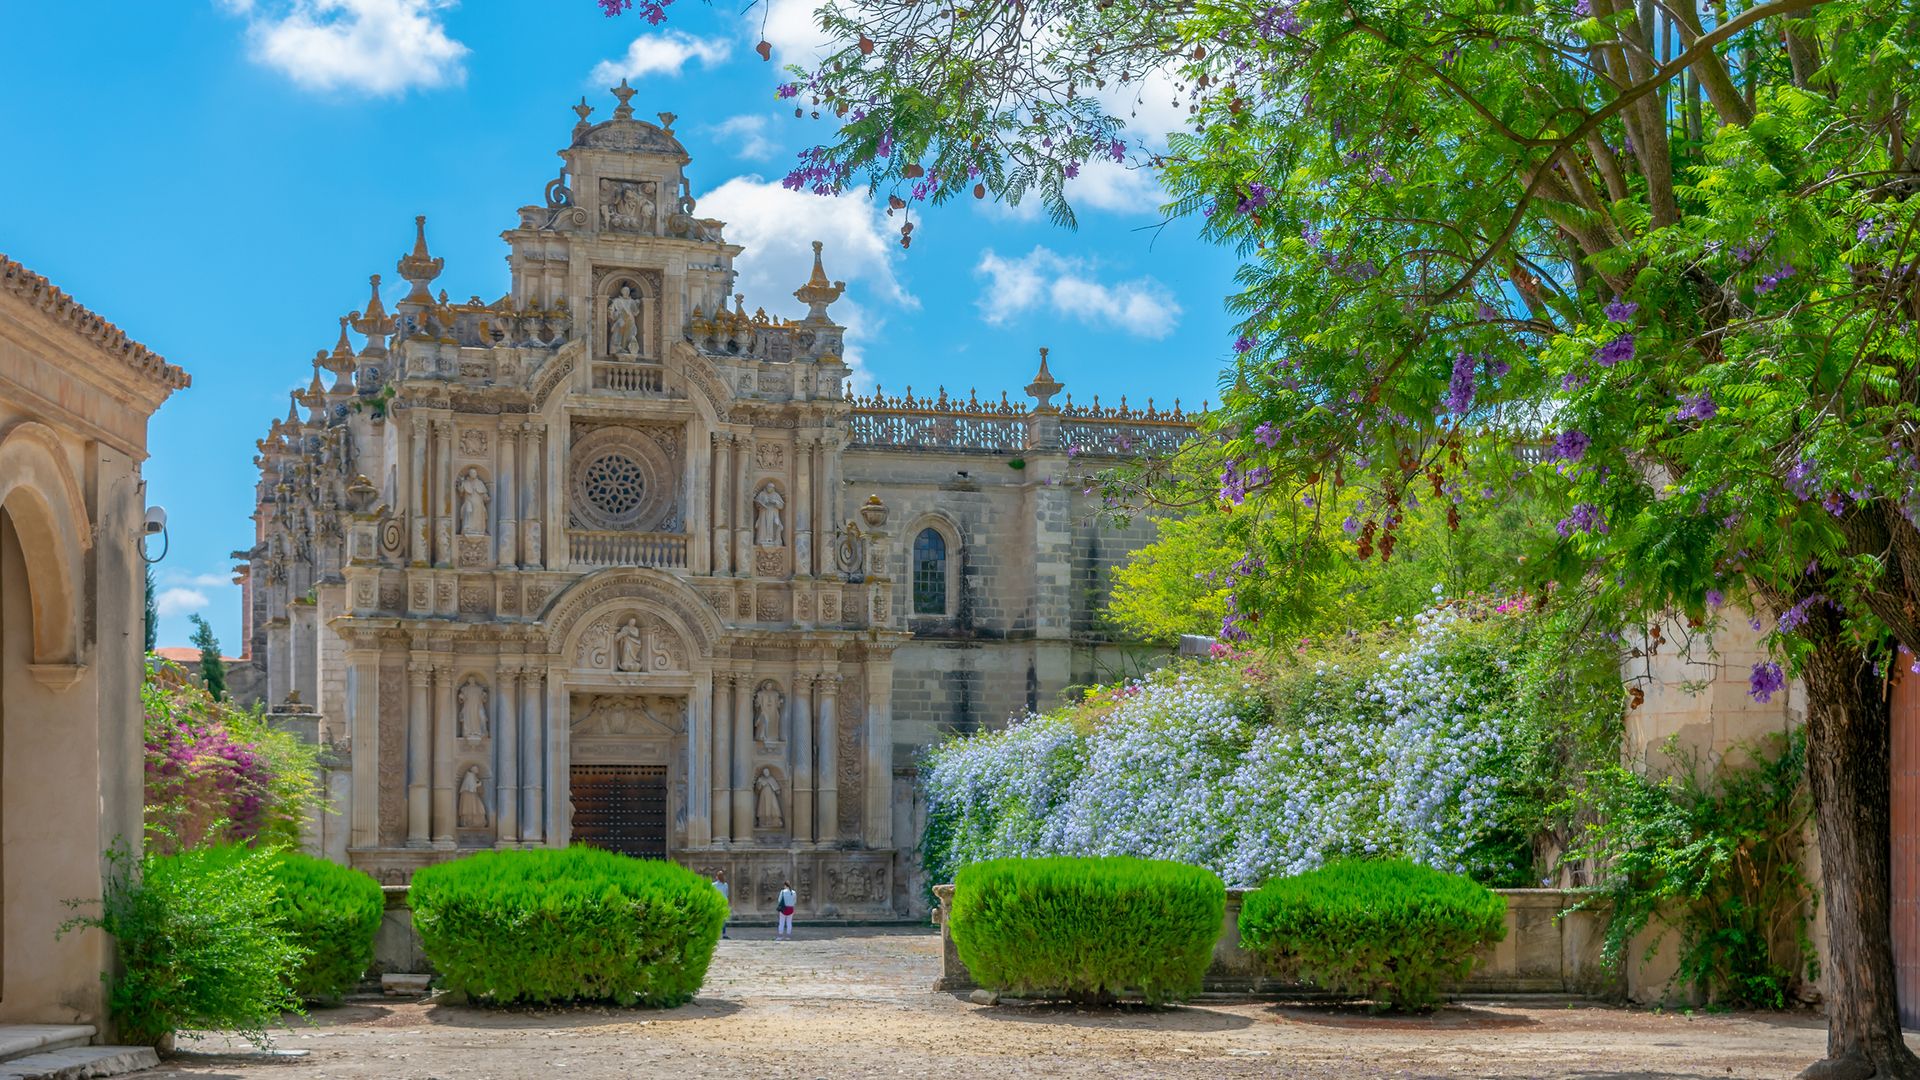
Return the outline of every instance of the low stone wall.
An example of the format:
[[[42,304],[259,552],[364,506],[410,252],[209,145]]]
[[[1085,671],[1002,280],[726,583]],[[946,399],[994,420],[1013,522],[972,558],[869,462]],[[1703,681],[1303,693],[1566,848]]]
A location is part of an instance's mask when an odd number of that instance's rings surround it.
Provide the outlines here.
[[[1484,953],[1468,980],[1452,989],[1455,994],[1554,993],[1600,998],[1620,998],[1624,989],[1620,976],[1607,970],[1600,960],[1604,917],[1590,910],[1559,916],[1579,899],[1576,893],[1552,889],[1494,890],[1507,900],[1506,937]],[[1238,922],[1242,898],[1248,890],[1228,889],[1222,932],[1203,982],[1205,992],[1240,994],[1283,993],[1300,988],[1268,977],[1258,956],[1241,947]],[[975,986],[958,953],[945,914],[951,905],[954,886],[949,884],[934,887],[938,904],[933,918],[941,927],[944,964],[936,988],[964,993]]]

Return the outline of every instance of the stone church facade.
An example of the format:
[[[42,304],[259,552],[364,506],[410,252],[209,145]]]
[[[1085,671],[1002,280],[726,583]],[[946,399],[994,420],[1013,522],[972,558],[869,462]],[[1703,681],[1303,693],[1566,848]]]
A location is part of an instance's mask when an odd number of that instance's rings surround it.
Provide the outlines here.
[[[376,276],[366,307],[341,319],[337,345],[313,359],[313,379],[260,442],[255,544],[240,557],[250,661],[276,713],[308,718],[329,749],[327,785],[339,811],[315,822],[313,845],[392,884],[463,850],[590,843],[730,874],[737,911],[767,912],[783,878],[792,880],[806,915],[856,917],[919,910],[912,769],[916,751],[939,737],[1054,702],[1063,689],[1137,669],[1150,651],[1104,634],[1095,615],[1108,568],[1146,540],[1146,529],[1101,527],[1084,477],[1129,457],[1177,445],[1192,429],[1181,412],[1063,405],[1044,355],[1026,401],[849,394],[841,328],[828,312],[845,287],[825,274],[819,242],[797,320],[770,317],[732,293],[739,247],[724,240],[723,222],[699,217],[669,113],[656,125],[635,118],[624,82],[611,118],[594,124],[583,101],[560,174],[506,232],[512,288],[496,301],[454,302],[430,288],[442,270],[417,219],[414,248],[397,265],[410,290],[388,308]]]

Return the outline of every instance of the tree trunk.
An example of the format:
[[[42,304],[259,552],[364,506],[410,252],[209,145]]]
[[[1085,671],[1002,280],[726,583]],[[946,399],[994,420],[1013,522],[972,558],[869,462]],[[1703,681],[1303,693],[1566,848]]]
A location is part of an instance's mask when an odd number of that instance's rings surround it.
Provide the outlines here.
[[[1821,895],[1830,940],[1823,961],[1827,977],[1828,1057],[1801,1073],[1803,1080],[1867,1080],[1871,1078],[1920,1078],[1920,1060],[1905,1046],[1899,1021],[1890,924],[1890,715],[1881,677],[1862,653],[1843,640],[1836,615],[1826,610],[1812,620],[1808,635],[1816,644],[1802,668],[1808,697],[1808,769],[1815,810],[1822,877]]]

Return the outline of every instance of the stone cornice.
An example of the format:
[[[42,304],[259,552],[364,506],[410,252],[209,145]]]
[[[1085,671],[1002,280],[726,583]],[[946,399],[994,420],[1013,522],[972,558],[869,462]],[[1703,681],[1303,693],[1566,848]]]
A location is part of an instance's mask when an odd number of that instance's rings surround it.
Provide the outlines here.
[[[134,340],[111,322],[89,309],[55,286],[45,277],[0,253],[0,289],[18,298],[124,365],[134,373],[169,391],[187,388],[191,383],[191,377],[183,370]]]

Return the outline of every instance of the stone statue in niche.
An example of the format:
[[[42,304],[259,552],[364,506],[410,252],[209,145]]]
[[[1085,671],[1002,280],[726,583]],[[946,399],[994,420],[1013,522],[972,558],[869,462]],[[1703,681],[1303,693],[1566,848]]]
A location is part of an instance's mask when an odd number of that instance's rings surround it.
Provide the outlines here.
[[[755,521],[755,544],[765,547],[780,547],[784,541],[784,527],[782,517],[785,501],[774,484],[770,482],[763,486],[753,500],[756,508]]]
[[[487,828],[490,819],[482,792],[482,783],[479,766],[468,767],[459,786],[457,822],[459,828]]]
[[[754,727],[756,740],[768,746],[780,740],[780,719],[784,704],[784,696],[777,684],[769,680],[759,685],[754,698]]]
[[[780,791],[778,782],[773,776],[769,768],[762,768],[754,784],[756,795],[756,827],[763,829],[778,829],[784,827],[784,819],[779,801]]]
[[[638,356],[641,352],[643,306],[640,298],[635,295],[632,285],[622,284],[619,295],[608,300],[608,351],[611,355]]]
[[[673,822],[677,834],[684,834],[688,819],[687,785],[684,778],[674,780],[672,791]]]
[[[489,534],[488,510],[489,494],[486,483],[474,468],[468,468],[457,485],[460,502],[460,534],[468,536],[484,536]]]
[[[629,618],[615,634],[613,656],[615,670],[623,672],[640,672],[646,670],[644,636],[638,627],[636,619]]]
[[[476,741],[488,735],[488,722],[486,713],[487,689],[477,678],[470,676],[461,686],[458,692],[457,724],[459,737],[468,741]]]

